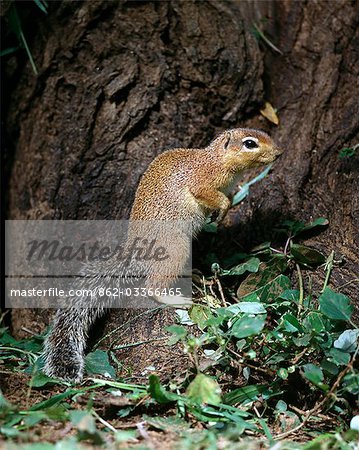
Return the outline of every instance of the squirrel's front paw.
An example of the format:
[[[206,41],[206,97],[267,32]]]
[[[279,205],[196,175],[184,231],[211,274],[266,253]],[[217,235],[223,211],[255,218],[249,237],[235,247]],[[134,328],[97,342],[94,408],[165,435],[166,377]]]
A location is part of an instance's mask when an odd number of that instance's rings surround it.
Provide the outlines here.
[[[83,356],[80,352],[72,350],[68,348],[55,347],[55,348],[48,347],[45,351],[44,356],[45,362],[43,371],[46,375],[68,381],[77,383],[81,381],[83,377],[84,367],[84,360]]]

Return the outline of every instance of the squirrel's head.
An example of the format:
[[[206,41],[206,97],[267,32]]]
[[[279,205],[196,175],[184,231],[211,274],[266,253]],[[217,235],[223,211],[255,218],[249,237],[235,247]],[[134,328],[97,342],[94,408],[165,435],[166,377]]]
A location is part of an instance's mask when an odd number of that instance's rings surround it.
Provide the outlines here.
[[[278,156],[282,154],[282,150],[276,145],[268,134],[260,130],[252,129],[237,128],[237,129],[228,130],[221,134],[211,145],[215,147],[220,152],[223,157],[227,167],[230,170],[240,171],[249,168],[272,163]]]

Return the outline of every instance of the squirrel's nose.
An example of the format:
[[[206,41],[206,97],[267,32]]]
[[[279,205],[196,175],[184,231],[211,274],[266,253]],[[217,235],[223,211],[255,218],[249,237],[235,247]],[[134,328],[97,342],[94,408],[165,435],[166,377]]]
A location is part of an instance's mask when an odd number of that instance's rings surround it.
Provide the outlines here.
[[[282,148],[276,147],[275,148],[275,154],[277,157],[281,155],[284,151]]]

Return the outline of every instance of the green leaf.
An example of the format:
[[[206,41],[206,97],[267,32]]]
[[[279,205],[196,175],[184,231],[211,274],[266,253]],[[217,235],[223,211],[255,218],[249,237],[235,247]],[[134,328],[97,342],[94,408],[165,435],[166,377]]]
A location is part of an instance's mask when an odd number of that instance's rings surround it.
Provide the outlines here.
[[[171,325],[166,327],[165,326],[165,330],[171,333],[173,335],[169,338],[168,345],[173,345],[180,341],[181,340],[187,335],[187,331],[184,326],[180,325]]]
[[[257,301],[259,302],[270,303],[275,301],[280,296],[282,292],[288,289],[291,285],[290,279],[284,275],[280,275],[275,278],[263,286],[249,294],[244,296],[240,298],[241,302]],[[242,286],[241,284],[240,290]]]
[[[110,364],[108,354],[104,351],[98,349],[88,354],[85,359],[85,369],[88,374],[100,374],[106,377],[116,378],[116,372],[113,366]]]
[[[243,416],[247,418],[248,414],[243,414],[244,412],[230,406],[221,404],[218,406],[202,406],[198,408],[191,407],[189,410],[197,419],[203,422],[233,422],[236,426],[236,436],[240,435],[246,429],[256,430],[255,426],[247,421],[243,420]],[[230,408],[228,410],[224,408]]]
[[[258,302],[239,302],[239,303],[231,305],[225,309],[228,311],[230,311],[234,313],[234,314],[238,314],[240,312],[250,314],[265,314],[266,310],[263,304]]]
[[[304,330],[296,317],[289,313],[287,313],[283,315],[281,320],[284,327],[286,331],[291,332],[301,332]]]
[[[357,345],[357,341],[359,336],[359,329],[352,329],[350,330],[346,330],[339,336],[337,340],[334,341],[334,347],[338,349],[342,350],[346,352],[351,353],[355,351]]]
[[[99,445],[103,444],[104,442],[100,432],[97,430],[95,421],[94,417],[87,411],[75,410],[70,412],[70,418],[72,423],[74,424],[78,431],[78,440],[91,440],[94,444]]]
[[[21,435],[21,431],[20,431],[14,427],[6,426],[2,426],[1,428],[0,426],[0,431],[1,435],[5,436],[8,438],[13,438],[17,437]],[[16,449],[13,446],[13,449],[10,448],[10,450]],[[52,447],[51,450],[53,450]]]
[[[69,411],[70,420],[77,428],[81,430],[85,430],[91,433],[95,432],[96,430],[96,426],[94,418],[88,411],[78,410],[72,410],[74,411]]]
[[[251,253],[260,253],[266,250],[270,249],[271,243],[270,241],[267,241],[263,243],[254,247],[251,249]]]
[[[38,7],[42,11],[46,14],[47,14],[46,4],[40,0],[34,0],[34,1]]]
[[[229,331],[231,335],[239,339],[258,334],[262,331],[266,321],[266,315],[260,315],[253,317],[248,315],[244,315],[243,317],[238,320],[236,320]]]
[[[202,227],[202,231],[205,232],[209,233],[214,234],[218,232],[218,224],[214,222],[209,222],[211,223],[204,223],[206,224]]]
[[[349,373],[344,377],[343,382],[343,387],[350,393],[354,395],[359,395],[359,373],[357,373],[351,372],[353,373]]]
[[[21,22],[20,21],[15,5],[12,5],[9,10],[7,14],[7,15],[9,26],[11,30],[16,36],[19,40],[21,42],[20,36],[22,32]]]
[[[189,316],[194,323],[198,325],[198,327],[202,330],[206,328],[207,323],[206,323],[209,319],[213,317],[211,310],[208,306],[198,305],[194,305],[190,308],[189,312]]]
[[[297,304],[299,300],[300,295],[299,290],[291,289],[287,289],[280,294],[279,298],[281,299],[290,301]]]
[[[328,353],[327,355],[329,360],[338,365],[346,365],[349,363],[350,359],[350,354],[336,348],[331,348]]]
[[[346,148],[344,148],[339,151],[339,158],[343,159],[347,157],[352,157],[354,156],[356,152],[356,148],[352,147]],[[355,147],[357,147],[356,145]]]
[[[244,185],[242,185],[240,191],[236,193],[233,197],[232,202],[232,206],[234,206],[241,202],[249,193],[249,188],[250,186],[264,178],[269,172],[272,166],[272,164],[270,164],[257,176]]]
[[[22,47],[18,46],[16,47],[10,47],[5,49],[1,51],[0,52],[0,57],[3,57],[7,55],[15,52],[21,48]]]
[[[330,288],[326,287],[323,293],[319,298],[320,310],[323,314],[332,319],[337,320],[341,320],[350,321],[353,309],[354,308],[350,305],[350,301],[348,297],[342,294],[334,293]]]
[[[58,404],[64,400],[78,393],[80,391],[76,389],[70,389],[62,393],[58,394],[57,394],[44,401],[37,403],[30,408],[30,411],[34,411],[43,410],[51,407]]]
[[[158,376],[154,375],[150,375],[149,378],[149,392],[152,398],[156,400],[159,403],[167,403],[175,401],[182,398],[180,396],[167,391],[161,384]]]
[[[190,326],[194,324],[195,323],[191,321],[188,311],[183,309],[176,309],[176,313],[179,319],[179,323],[182,325],[185,325]]]
[[[296,346],[300,347],[304,347],[308,346],[311,339],[311,337],[309,334],[305,334],[304,336],[293,338],[293,342]]]
[[[263,392],[267,390],[267,387],[263,385],[248,385],[243,387],[236,389],[224,395],[224,403],[231,405],[236,404],[241,404],[245,402],[256,400]]]
[[[0,389],[0,416],[1,418],[6,416],[9,412],[15,409],[15,405],[14,407],[4,396]]]
[[[221,390],[218,384],[214,379],[207,376],[203,374],[198,374],[188,387],[186,391],[187,397],[199,404],[205,404],[218,405],[221,401]]]
[[[280,412],[284,412],[287,411],[288,407],[286,403],[282,400],[279,400],[274,408]]]
[[[25,36],[22,29],[21,22],[19,17],[14,2],[9,10],[7,15],[10,27],[18,39],[20,44],[23,45],[28,56],[30,63],[35,74],[37,75],[38,73],[37,69],[30,50],[27,43]]]
[[[47,419],[47,415],[46,412],[42,411],[36,411],[31,414],[24,417],[22,423],[28,427],[32,427],[41,422],[42,421]]]
[[[280,368],[277,373],[278,373],[278,375],[281,379],[286,380],[288,377],[288,370],[284,368]]]
[[[303,376],[315,385],[327,392],[328,386],[323,383],[324,377],[323,372],[321,368],[310,363],[303,366],[302,365],[303,371]]]
[[[291,254],[296,262],[305,266],[311,266],[309,267],[320,265],[325,263],[326,259],[322,253],[317,250],[310,247],[299,244],[292,244],[290,250],[291,250]]]
[[[300,221],[294,221],[288,220],[283,222],[282,225],[284,229],[288,230],[290,235],[293,237],[297,236],[303,232],[305,232],[313,229],[315,228],[328,226],[329,222],[326,218],[322,217],[320,217],[311,222],[306,224]]]
[[[300,233],[305,232],[311,230],[315,228],[322,227],[326,227],[329,223],[328,219],[324,218],[325,217],[320,217],[309,223],[304,226],[300,232]]]
[[[303,321],[303,324],[307,330],[311,332],[320,333],[326,331],[327,328],[324,319],[326,320],[321,313],[314,312],[310,312],[305,318]]]
[[[234,267],[229,270],[225,270],[224,269],[220,276],[226,276],[241,275],[245,273],[246,271],[251,272],[257,272],[260,264],[260,260],[256,257],[252,257],[247,261]]]
[[[237,294],[238,298],[242,298],[252,293],[260,294],[259,290],[263,288],[269,284],[285,271],[287,267],[287,262],[285,256],[279,255],[274,257],[269,261],[265,263],[264,262],[260,263],[259,268],[257,273],[252,273],[246,277],[246,278],[241,284],[238,290]]]
[[[131,391],[136,395],[141,395],[147,391],[146,386],[144,385],[137,384],[112,381],[107,379],[103,379],[91,378],[91,379],[95,384],[84,389],[93,389],[98,387],[103,386],[114,388],[120,390],[126,390]]]
[[[289,234],[293,236],[297,235],[305,226],[304,222],[298,221],[287,220],[283,222],[281,226],[283,226],[286,231],[287,229],[290,233]]]
[[[55,379],[48,376],[41,372],[36,372],[35,374],[29,382],[29,384],[33,387],[42,387],[49,383],[52,384],[58,384],[58,380]]]
[[[320,364],[323,370],[333,376],[337,375],[339,371],[338,366],[332,362],[327,360],[328,359],[323,359]]]
[[[249,258],[250,256],[246,253],[240,252],[236,252],[234,253],[233,253],[224,259],[223,260],[223,267],[228,268],[230,268],[241,263],[243,261]]]

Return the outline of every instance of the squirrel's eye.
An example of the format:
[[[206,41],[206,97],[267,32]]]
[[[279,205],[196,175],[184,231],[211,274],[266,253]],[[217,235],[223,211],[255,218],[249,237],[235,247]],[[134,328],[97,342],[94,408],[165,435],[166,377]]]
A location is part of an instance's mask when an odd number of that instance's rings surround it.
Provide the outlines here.
[[[255,141],[251,139],[246,139],[243,141],[243,145],[248,149],[251,149],[258,148],[258,143]]]

